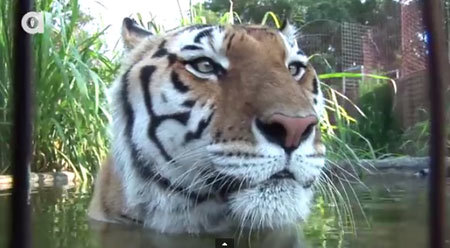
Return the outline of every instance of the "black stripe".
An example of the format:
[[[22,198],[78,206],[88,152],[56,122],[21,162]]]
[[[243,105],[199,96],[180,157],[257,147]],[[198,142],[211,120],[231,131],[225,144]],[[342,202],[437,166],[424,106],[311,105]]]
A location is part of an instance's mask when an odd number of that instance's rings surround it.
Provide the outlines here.
[[[171,66],[176,62],[177,58],[176,54],[170,53],[169,52],[168,59],[168,66]]]
[[[134,19],[129,18],[125,18],[123,21],[124,26],[125,24],[126,29],[133,33],[138,35],[139,36],[148,36],[152,35],[152,33],[140,27]]]
[[[143,89],[142,87],[143,92],[148,92],[149,90],[148,84],[149,84],[151,80],[151,76],[152,76],[156,69],[156,66],[151,65],[147,65],[147,66],[142,67],[140,71],[140,80],[143,87]],[[147,97],[144,93],[144,96],[145,102],[148,108],[149,107],[151,107],[151,104],[150,97],[149,95],[147,100],[146,96]],[[153,110],[150,108],[149,111],[152,115],[153,114]]]
[[[150,82],[151,78],[151,77],[156,69],[156,66],[148,65],[141,68],[140,74],[140,78],[141,82]]]
[[[135,148],[135,156],[132,157],[136,158],[133,163],[140,165],[138,171],[140,175],[144,181],[152,180],[158,184],[158,186],[165,190],[173,191],[181,194],[185,196],[199,204],[209,199],[209,194],[200,194],[202,193],[188,191],[186,188],[179,186],[175,186],[171,183],[169,179],[162,176],[160,174],[153,170],[154,166],[146,162],[142,161],[137,155],[137,151]]]
[[[160,49],[164,48],[167,41],[165,40],[163,40],[158,47],[158,49]]]
[[[189,91],[189,87],[185,85],[181,80],[180,82],[179,75],[174,71],[172,71],[171,76],[171,80],[174,86],[179,92],[184,93],[188,91]]]
[[[203,50],[203,48],[199,46],[193,45],[188,45],[184,46],[181,50],[181,51],[188,50]]]
[[[204,119],[199,122],[197,129],[195,132],[188,132],[185,136],[185,143],[186,143],[193,140],[194,139],[199,139],[204,131],[211,121],[211,120],[214,113],[213,111],[205,121]]]
[[[176,62],[177,58],[176,54],[171,53],[170,54],[166,48],[164,48],[164,47],[166,43],[166,40],[163,40],[158,47],[158,50],[153,54],[152,58],[159,58],[168,55],[168,66],[171,66]]]
[[[160,151],[163,157],[168,161],[172,160],[172,157],[169,155],[156,135],[156,130],[159,125],[162,121],[159,117],[155,115],[152,106],[150,91],[150,84],[152,75],[156,69],[156,67],[147,65],[142,68],[140,73],[140,77],[142,89],[144,96],[144,100],[148,113],[152,117],[148,129],[148,135],[150,139],[157,147]]]
[[[318,87],[318,82],[317,78],[314,78],[313,81],[313,91],[311,91],[315,94],[318,94],[318,89],[319,85]]]
[[[126,138],[131,140],[132,128],[133,128],[134,120],[134,112],[132,108],[131,104],[128,100],[128,77],[130,70],[129,70],[125,72],[125,73],[122,77],[122,82],[121,97],[123,109],[125,115],[126,121],[126,125],[125,130]]]
[[[120,217],[129,221],[133,223],[140,224],[138,225],[143,225],[144,223],[143,221],[139,219],[133,218],[125,214],[121,214]]]
[[[232,43],[233,38],[235,37],[235,33],[234,32],[231,36],[227,45],[227,52],[230,48]]]
[[[168,53],[167,49],[163,48],[158,49],[153,55],[152,58],[159,58],[164,56],[168,54]]]
[[[213,30],[213,28],[209,28],[207,29],[202,31],[198,33],[194,39],[195,44],[196,43],[200,43],[200,41],[203,37],[210,36]]]
[[[304,51],[300,49],[297,51],[298,56],[299,55],[305,55]]]
[[[196,24],[198,25],[194,25],[184,28],[186,29],[181,30],[184,32],[185,31],[190,31],[197,30],[209,27],[211,27],[211,25],[205,24]]]
[[[175,120],[184,125],[186,125],[190,117],[191,112],[189,111],[185,112],[178,113],[165,115],[157,116],[157,118],[159,121],[160,122],[170,119],[171,119]]]
[[[192,100],[187,100],[183,102],[182,105],[182,106],[186,107],[191,108],[195,105],[196,101]]]
[[[156,135],[156,130],[160,123],[161,122],[160,119],[154,117],[149,125],[148,129],[148,133],[149,138],[157,147],[160,151],[161,155],[163,156],[166,161],[168,161],[172,160],[172,158],[167,152],[160,141]]]

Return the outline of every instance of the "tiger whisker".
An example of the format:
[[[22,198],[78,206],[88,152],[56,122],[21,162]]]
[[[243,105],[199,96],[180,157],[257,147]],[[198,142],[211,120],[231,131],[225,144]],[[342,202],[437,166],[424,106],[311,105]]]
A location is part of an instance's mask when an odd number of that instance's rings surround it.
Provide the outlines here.
[[[345,216],[349,216],[352,217],[353,215],[353,213],[350,207],[350,203],[346,201],[345,200],[345,199],[337,188],[334,183],[326,174],[322,173],[326,181],[326,186],[329,187],[330,191],[331,192],[335,193],[339,200],[343,203],[344,211]],[[337,207],[338,210],[338,201],[336,201]],[[352,221],[354,220],[352,219],[351,219]]]
[[[347,170],[345,169],[335,162],[330,160],[326,160],[330,163],[335,167],[339,169],[343,172],[348,175],[354,179],[363,186],[367,188],[368,188],[360,179],[360,178],[355,175],[351,173]],[[325,167],[325,169],[330,171],[331,173],[331,169]],[[338,176],[335,174],[333,174],[333,176]]]

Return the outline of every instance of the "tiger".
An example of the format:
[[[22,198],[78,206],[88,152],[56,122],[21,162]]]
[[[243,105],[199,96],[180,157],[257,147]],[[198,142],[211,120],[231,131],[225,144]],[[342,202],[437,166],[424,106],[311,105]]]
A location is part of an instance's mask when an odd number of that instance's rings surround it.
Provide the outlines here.
[[[194,25],[178,28],[162,34],[155,34],[143,28],[130,18],[124,18],[121,35],[124,45],[124,55],[120,74],[110,87],[111,133],[111,147],[108,159],[98,172],[88,213],[90,218],[97,221],[138,225],[162,233],[173,234],[186,233],[190,234],[219,233],[234,230],[273,230],[305,221],[311,210],[315,189],[325,164],[325,146],[321,139],[320,121],[324,111],[324,100],[318,75],[297,41],[298,29],[287,20],[280,28],[252,24],[220,25]]]

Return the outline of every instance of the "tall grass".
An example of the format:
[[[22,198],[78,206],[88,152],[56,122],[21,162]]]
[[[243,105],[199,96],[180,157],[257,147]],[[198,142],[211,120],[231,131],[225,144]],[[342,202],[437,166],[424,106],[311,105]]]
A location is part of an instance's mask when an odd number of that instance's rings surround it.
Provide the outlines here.
[[[10,108],[11,110],[10,101],[9,102],[10,96],[9,92],[11,87],[10,83],[12,79],[12,57],[13,43],[10,38],[13,36],[13,28],[9,23],[13,18],[11,9],[12,1],[0,0],[0,77],[0,174],[5,173],[9,166],[10,137],[11,119]]]
[[[409,155],[416,156],[428,156],[429,154],[430,121],[421,121],[406,129],[401,135],[400,140],[399,138],[400,143],[396,152]],[[447,121],[445,128],[447,133],[445,145],[446,153],[450,155],[450,122]],[[446,120],[449,120],[450,120],[450,103],[447,105],[446,116]],[[450,90],[447,90],[446,94],[448,100],[450,98]],[[427,110],[422,109],[425,113],[423,114],[428,115]]]
[[[105,89],[118,68],[118,64],[109,60],[102,51],[104,44],[101,37],[104,30],[90,34],[82,30],[82,20],[87,17],[82,14],[77,0],[67,1],[45,0],[37,0],[35,10],[45,12],[45,23],[44,34],[33,35],[35,89],[36,93],[33,154],[32,171],[43,171],[69,169],[75,172],[80,179],[85,180],[92,178],[93,173],[106,155],[108,143],[108,136],[105,128],[108,122],[108,112],[106,106]],[[11,81],[11,77],[1,77],[1,94],[6,93],[6,105],[8,105],[8,94]],[[12,7],[9,0],[0,0],[0,5],[4,8],[1,13],[12,13]],[[6,56],[1,55],[2,62],[0,70],[10,71],[11,59],[4,62]],[[3,16],[0,22],[0,27],[5,28],[11,27],[10,19]],[[9,125],[2,125],[0,134],[8,133]],[[7,170],[8,160],[2,157],[2,169]],[[0,54],[11,49],[1,43]],[[6,111],[5,117],[9,116],[11,106],[7,106],[1,110]],[[1,36],[6,36],[4,31]]]
[[[84,31],[80,25],[81,17],[80,8],[77,0],[72,0],[67,4],[50,0],[41,0],[39,9],[46,12],[46,24],[45,33],[40,36],[36,36],[34,41],[36,54],[37,110],[35,146],[35,170],[52,168],[57,169],[70,168],[74,171],[83,179],[88,179],[106,156],[108,143],[106,129],[108,121],[108,113],[105,98],[107,83],[111,81],[119,66],[103,55],[102,49],[104,44],[100,37],[104,30],[91,34]]]
[[[360,84],[360,96],[358,105],[353,102],[344,95],[327,84],[321,83],[327,97],[326,101],[327,115],[325,116],[326,132],[325,138],[329,139],[330,155],[341,161],[348,160],[348,154],[357,161],[362,158],[373,159],[388,151],[385,145],[395,140],[395,132],[399,132],[393,116],[393,96],[396,92],[396,82],[385,76],[370,74],[348,73],[330,73],[318,75],[320,79],[326,81],[330,79],[357,78]],[[342,102],[347,102],[349,106],[355,110],[355,116],[351,116],[342,106]],[[331,152],[337,148],[339,152]],[[328,117],[331,113],[332,118]],[[336,141],[341,144],[335,144]]]

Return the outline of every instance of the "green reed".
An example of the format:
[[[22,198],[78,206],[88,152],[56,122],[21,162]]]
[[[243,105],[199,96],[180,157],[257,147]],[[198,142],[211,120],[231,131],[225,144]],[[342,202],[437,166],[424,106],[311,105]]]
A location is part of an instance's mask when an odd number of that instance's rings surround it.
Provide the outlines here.
[[[117,61],[112,61],[104,55],[104,43],[101,38],[104,30],[92,34],[82,30],[82,20],[85,16],[80,12],[80,8],[77,0],[68,1],[40,0],[36,2],[36,10],[45,13],[45,23],[44,34],[37,34],[33,36],[35,92],[35,116],[32,171],[73,170],[79,179],[86,180],[91,179],[94,171],[105,158],[107,153],[108,139],[106,128],[109,120],[105,93],[108,85],[118,68]],[[0,124],[0,137],[3,141],[8,139],[7,135],[10,127],[9,118],[11,112],[10,99],[11,76],[0,72],[1,118],[4,118]],[[10,17],[2,16],[0,23],[2,30],[0,38],[0,70],[11,72],[11,56],[7,51],[11,51],[10,36],[5,30],[11,29]],[[1,172],[7,172],[9,165],[7,153],[9,149],[7,142],[2,142]],[[9,0],[0,0],[0,5],[3,13],[11,13],[13,7]]]
[[[0,0],[0,77],[0,174],[5,173],[9,167],[10,135],[11,121],[10,108],[11,108],[9,99],[10,97],[10,90],[11,86],[10,84],[12,76],[12,49],[13,43],[10,39],[13,35],[13,30],[9,22],[13,17],[12,12],[10,11],[12,3],[6,0]]]

